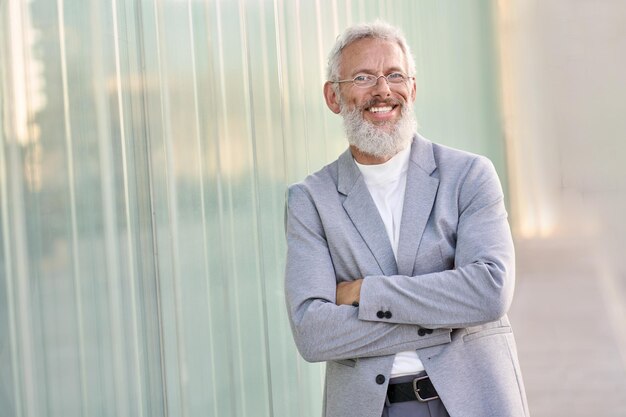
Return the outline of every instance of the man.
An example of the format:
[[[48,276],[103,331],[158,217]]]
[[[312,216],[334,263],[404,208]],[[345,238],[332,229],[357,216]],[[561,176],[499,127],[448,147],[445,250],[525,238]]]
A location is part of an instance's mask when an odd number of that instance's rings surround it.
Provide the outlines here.
[[[288,312],[296,345],[306,361],[327,361],[323,414],[328,417],[428,416],[477,417],[529,416],[512,330],[506,315],[514,289],[514,252],[499,180],[491,163],[486,158],[435,144],[415,133],[416,124],[412,108],[416,95],[414,59],[400,31],[382,22],[348,28],[338,39],[329,57],[328,80],[324,86],[324,97],[330,110],[342,115],[350,148],[334,162],[289,188],[286,213],[287,257],[285,288]]]

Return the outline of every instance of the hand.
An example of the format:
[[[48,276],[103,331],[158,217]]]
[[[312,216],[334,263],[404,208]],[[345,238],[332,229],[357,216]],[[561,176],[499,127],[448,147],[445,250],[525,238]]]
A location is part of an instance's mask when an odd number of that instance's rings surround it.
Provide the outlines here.
[[[358,279],[353,281],[348,281],[342,282],[337,285],[336,298],[336,305],[353,305],[356,301],[356,303],[360,302],[360,291],[363,279]]]

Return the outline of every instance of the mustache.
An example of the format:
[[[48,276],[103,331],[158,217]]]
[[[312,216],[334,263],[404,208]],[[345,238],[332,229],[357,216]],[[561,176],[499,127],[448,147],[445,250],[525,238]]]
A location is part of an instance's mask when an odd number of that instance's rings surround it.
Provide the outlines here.
[[[405,101],[401,99],[394,98],[380,99],[376,98],[372,98],[367,101],[361,106],[360,105],[360,109],[363,109],[372,107],[376,105],[389,105],[393,106],[398,105],[404,106],[405,105]]]

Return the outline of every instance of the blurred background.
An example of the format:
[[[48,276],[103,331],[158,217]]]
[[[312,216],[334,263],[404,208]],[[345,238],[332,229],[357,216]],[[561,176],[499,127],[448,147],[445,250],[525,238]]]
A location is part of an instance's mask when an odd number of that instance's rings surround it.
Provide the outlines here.
[[[285,313],[282,286],[284,261],[283,210],[285,187],[336,158],[346,147],[340,119],[325,108],[322,94],[326,57],[337,35],[349,24],[381,18],[402,28],[416,56],[418,93],[416,108],[421,133],[433,141],[487,155],[495,164],[504,186],[517,250],[517,293],[511,310],[532,416],[626,416],[626,157],[626,3],[619,0],[220,0],[0,0],[0,415],[26,417],[125,416],[320,416],[324,366],[305,363],[295,350]]]

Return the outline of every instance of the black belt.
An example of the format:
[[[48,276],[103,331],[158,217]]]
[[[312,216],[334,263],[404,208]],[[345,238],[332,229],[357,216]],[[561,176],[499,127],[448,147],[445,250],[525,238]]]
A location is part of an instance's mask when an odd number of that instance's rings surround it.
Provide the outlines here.
[[[410,401],[428,402],[439,398],[438,394],[428,375],[417,377],[411,382],[392,384],[388,385],[387,395],[388,401],[392,403]]]

